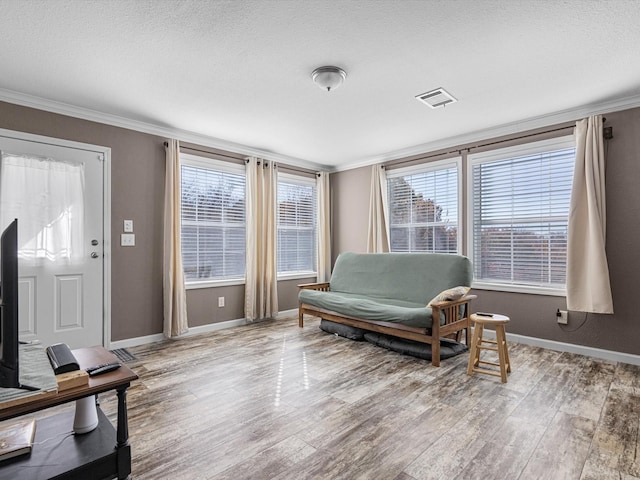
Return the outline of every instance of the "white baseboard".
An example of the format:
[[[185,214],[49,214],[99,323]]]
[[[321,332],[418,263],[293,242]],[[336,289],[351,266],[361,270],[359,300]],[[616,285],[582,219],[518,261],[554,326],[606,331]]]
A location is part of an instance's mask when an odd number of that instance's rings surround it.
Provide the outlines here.
[[[506,337],[509,342],[519,343],[562,352],[574,353],[604,360],[619,362],[635,365],[640,365],[640,355],[631,354],[572,344],[550,340],[516,334],[511,334],[507,332]],[[487,337],[495,339],[495,332],[485,328],[484,333]]]
[[[153,343],[161,341],[165,339],[164,334],[154,334],[151,335],[110,342],[109,346],[108,348],[112,350],[121,348],[125,348],[132,347],[140,345]]]
[[[184,334],[179,337],[180,338],[186,337],[199,334],[212,332],[238,326],[246,325],[247,323],[246,318],[241,318],[243,319],[238,319],[214,323],[195,327],[190,327],[187,333]]]
[[[233,320],[198,326],[189,328],[187,332],[176,338],[182,338],[203,333],[206,333],[247,324],[246,323],[246,319],[241,319]],[[125,348],[152,343],[164,340],[167,338],[162,334],[156,334],[152,335],[111,342],[110,349]]]
[[[212,332],[228,328],[244,325],[248,323],[246,318],[238,319],[198,326],[189,328],[189,331],[177,338],[182,338],[199,334]],[[164,334],[156,334],[111,342],[109,347],[110,349],[127,348],[161,341],[165,339]],[[276,318],[297,314],[298,308],[279,312]]]

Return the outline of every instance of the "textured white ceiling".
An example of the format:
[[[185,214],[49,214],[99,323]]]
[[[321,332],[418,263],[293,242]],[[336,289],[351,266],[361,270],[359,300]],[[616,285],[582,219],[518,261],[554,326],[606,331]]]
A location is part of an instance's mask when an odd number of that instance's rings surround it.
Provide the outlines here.
[[[154,125],[210,137],[328,167],[356,165],[417,146],[580,107],[640,96],[640,0],[342,0],[305,0],[215,1],[193,0],[0,0],[0,89],[38,97]],[[348,71],[346,83],[330,94],[313,85],[309,76],[313,69],[330,63]],[[432,110],[415,100],[414,95],[442,86],[459,100],[444,109]]]

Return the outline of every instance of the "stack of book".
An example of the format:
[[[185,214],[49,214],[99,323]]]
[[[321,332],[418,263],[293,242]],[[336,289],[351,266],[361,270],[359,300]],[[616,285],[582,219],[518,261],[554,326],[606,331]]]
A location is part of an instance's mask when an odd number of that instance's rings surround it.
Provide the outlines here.
[[[36,430],[36,419],[19,422],[10,426],[0,428],[0,462],[20,455],[26,454],[31,452]]]

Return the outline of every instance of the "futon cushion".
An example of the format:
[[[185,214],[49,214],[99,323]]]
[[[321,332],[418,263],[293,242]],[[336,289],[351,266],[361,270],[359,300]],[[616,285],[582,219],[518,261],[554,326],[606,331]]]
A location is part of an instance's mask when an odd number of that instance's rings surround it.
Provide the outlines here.
[[[365,330],[355,327],[334,322],[324,319],[322,319],[320,323],[320,329],[326,332],[350,339],[358,341],[364,340]]]
[[[424,303],[418,304],[399,299],[366,297],[362,295],[330,291],[320,291],[309,289],[304,289],[299,292],[300,302],[341,314],[361,319],[400,323],[409,326],[430,329],[432,324],[431,308],[426,307]]]
[[[430,253],[392,253],[366,254],[343,252],[338,257],[333,269],[330,285],[331,292],[342,292],[375,299],[393,299],[418,304],[424,306],[436,295],[446,289],[458,286],[471,286],[472,275],[471,262],[465,256]]]
[[[403,354],[408,355],[427,360],[431,360],[432,356],[431,348],[430,344],[423,343],[374,332],[366,332],[364,335],[365,340],[375,345]],[[452,357],[467,351],[468,347],[465,345],[449,339],[440,339],[440,358],[444,359]]]

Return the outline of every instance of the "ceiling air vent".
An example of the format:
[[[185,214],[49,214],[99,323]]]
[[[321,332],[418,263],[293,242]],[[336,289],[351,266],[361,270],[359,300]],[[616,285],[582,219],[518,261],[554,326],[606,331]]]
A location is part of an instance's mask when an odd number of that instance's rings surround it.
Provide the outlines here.
[[[457,101],[452,95],[447,92],[442,88],[437,88],[437,89],[418,95],[414,98],[424,103],[433,109],[446,106]]]

